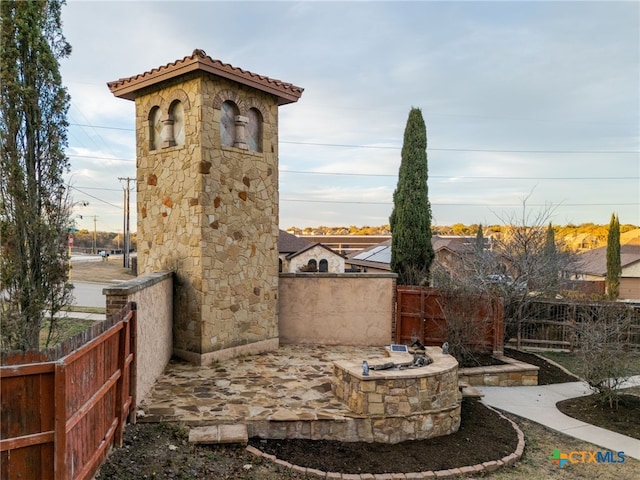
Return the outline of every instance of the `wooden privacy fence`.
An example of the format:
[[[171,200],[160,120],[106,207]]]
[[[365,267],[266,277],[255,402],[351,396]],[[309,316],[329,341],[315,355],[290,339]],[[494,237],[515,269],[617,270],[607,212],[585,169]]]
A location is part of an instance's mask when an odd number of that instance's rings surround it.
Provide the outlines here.
[[[396,291],[396,318],[395,339],[396,343],[411,345],[416,339],[425,345],[440,346],[448,340],[448,329],[460,327],[453,326],[454,322],[468,321],[473,323],[477,332],[473,346],[477,351],[492,352],[503,352],[503,312],[502,303],[498,300],[485,297],[478,297],[463,299],[457,299],[453,297],[447,297],[440,291],[429,287],[397,286]]]
[[[565,300],[542,300],[529,303],[526,307],[524,320],[518,323],[515,335],[509,339],[509,343],[517,348],[534,348],[567,350],[572,351],[579,346],[578,341],[577,328],[584,322],[588,322],[597,319],[602,309],[607,307],[607,303],[587,302],[573,302]],[[633,349],[640,350],[640,305],[629,303],[627,313],[630,317],[630,324],[627,329],[626,336],[626,344]],[[609,306],[619,308],[625,304],[615,302]]]
[[[3,354],[0,370],[0,479],[38,479],[70,480],[91,478],[114,442],[121,447],[124,425],[128,416],[134,422],[136,400],[135,387],[136,305],[130,302],[121,313],[104,322],[100,322],[86,332],[51,351]],[[76,349],[78,342],[85,343]]]

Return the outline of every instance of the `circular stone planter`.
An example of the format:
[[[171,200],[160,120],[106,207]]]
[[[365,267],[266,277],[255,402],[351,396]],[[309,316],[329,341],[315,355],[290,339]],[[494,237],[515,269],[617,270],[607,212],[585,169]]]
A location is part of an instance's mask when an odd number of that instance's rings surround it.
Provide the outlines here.
[[[333,392],[359,419],[359,440],[386,443],[397,443],[402,441],[423,439],[446,435],[456,432],[460,425],[461,394],[458,385],[458,363],[452,356],[443,354],[440,347],[427,347],[426,355],[432,359],[432,363],[425,366],[414,368],[379,370],[371,370],[367,376],[363,375],[361,361],[334,361],[334,373]]]

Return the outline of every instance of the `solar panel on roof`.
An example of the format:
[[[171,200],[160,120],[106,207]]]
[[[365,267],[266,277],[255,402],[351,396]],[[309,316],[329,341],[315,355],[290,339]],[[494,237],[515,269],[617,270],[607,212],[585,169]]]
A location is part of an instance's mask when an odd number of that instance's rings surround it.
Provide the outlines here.
[[[391,249],[389,248],[384,248],[386,249],[382,250],[367,258],[368,261],[382,263],[390,263],[391,261]]]
[[[367,260],[370,256],[374,255],[381,250],[386,248],[388,247],[382,246],[377,246],[370,250],[363,252],[361,252],[353,258],[359,260]]]

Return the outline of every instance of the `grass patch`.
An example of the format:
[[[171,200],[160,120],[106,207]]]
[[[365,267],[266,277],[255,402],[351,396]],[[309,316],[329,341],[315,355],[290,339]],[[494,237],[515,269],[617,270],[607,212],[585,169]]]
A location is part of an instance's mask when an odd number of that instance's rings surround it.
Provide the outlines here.
[[[68,312],[82,313],[93,314],[105,314],[107,309],[103,307],[99,307],[79,306],[74,305],[72,306],[67,306],[61,309],[61,311]]]
[[[90,320],[86,320],[70,318],[58,318],[55,322],[49,345],[47,345],[47,339],[49,335],[49,328],[50,322],[48,321],[43,322],[40,332],[40,348],[52,347],[82,332],[95,323]]]
[[[70,274],[70,282],[80,281],[106,283],[126,281],[135,278],[130,268],[122,268],[122,259],[109,259],[108,261],[88,262],[73,262]]]
[[[539,355],[549,359],[561,365],[568,370],[576,375],[580,375],[580,362],[574,353],[566,352],[544,351],[535,352]],[[634,355],[633,361],[631,364],[629,374],[632,375],[640,375],[640,351]]]

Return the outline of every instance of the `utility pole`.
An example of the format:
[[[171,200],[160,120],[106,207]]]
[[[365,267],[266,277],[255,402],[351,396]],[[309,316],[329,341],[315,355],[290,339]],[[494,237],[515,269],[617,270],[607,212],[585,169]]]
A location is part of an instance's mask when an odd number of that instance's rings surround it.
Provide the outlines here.
[[[129,225],[130,217],[130,182],[135,179],[128,177],[119,177],[118,179],[121,181],[126,181],[126,187],[123,186],[124,190],[124,244],[123,267],[126,268],[130,268],[130,223]]]
[[[92,254],[96,255],[97,251],[97,230],[96,226],[97,222],[97,215],[93,215],[94,229]]]

